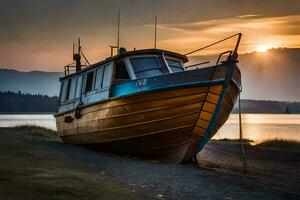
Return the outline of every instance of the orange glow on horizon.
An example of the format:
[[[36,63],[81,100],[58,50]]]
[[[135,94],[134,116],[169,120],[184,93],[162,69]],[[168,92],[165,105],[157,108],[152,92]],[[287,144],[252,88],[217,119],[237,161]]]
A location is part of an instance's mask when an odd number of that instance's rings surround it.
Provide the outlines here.
[[[273,47],[267,44],[261,44],[259,45],[258,45],[256,49],[255,50],[255,51],[260,52],[265,52]]]
[[[254,52],[265,52],[269,49],[274,48],[300,48],[300,28],[298,25],[300,22],[300,14],[296,15],[276,16],[262,16],[254,15],[246,15],[215,19],[188,21],[178,23],[172,22],[167,23],[163,20],[159,20],[158,29],[157,48],[172,51],[183,54],[207,45],[239,32],[244,33],[239,48],[239,54]],[[72,62],[72,42],[77,39],[78,34],[68,35],[68,34],[56,36],[47,36],[48,32],[37,32],[34,34],[27,34],[28,38],[13,42],[3,39],[1,42],[3,47],[0,53],[0,66],[7,68],[13,68],[26,71],[35,70],[61,71],[63,66]],[[108,46],[115,43],[114,26],[107,26],[100,30],[91,25],[89,31],[84,32],[80,35],[84,52],[90,63],[95,63],[111,55]],[[123,25],[122,30],[121,45],[128,50],[153,48],[153,24],[142,24],[140,25]],[[218,54],[222,52],[234,49],[236,38],[233,38],[223,43],[213,46],[192,55],[192,56]],[[43,40],[39,41],[31,37],[37,34],[44,36]]]

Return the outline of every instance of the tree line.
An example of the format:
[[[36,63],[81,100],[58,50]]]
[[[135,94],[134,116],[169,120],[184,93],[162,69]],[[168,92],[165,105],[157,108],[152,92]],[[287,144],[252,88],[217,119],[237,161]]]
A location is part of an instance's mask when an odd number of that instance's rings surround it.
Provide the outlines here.
[[[56,112],[58,104],[58,97],[56,96],[50,97],[46,95],[37,94],[23,93],[21,91],[17,92],[6,91],[4,92],[0,92],[0,112],[3,113],[51,113]]]

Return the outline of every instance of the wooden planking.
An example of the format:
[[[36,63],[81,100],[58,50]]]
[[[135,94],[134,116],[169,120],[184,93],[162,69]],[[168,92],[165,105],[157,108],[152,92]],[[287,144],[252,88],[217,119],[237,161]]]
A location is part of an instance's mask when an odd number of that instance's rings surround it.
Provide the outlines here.
[[[203,119],[207,121],[210,121],[212,116],[212,113],[207,112],[203,110],[202,110],[200,115],[200,119]]]
[[[227,70],[228,66],[227,65],[224,65],[216,67],[214,73],[213,77],[214,79],[218,79],[226,77]]]
[[[187,105],[168,108],[166,109],[150,111],[146,113],[135,113],[128,116],[124,118],[123,116],[116,117],[110,118],[97,118],[96,116],[90,120],[88,122],[84,121],[77,123],[78,127],[83,127],[87,125],[89,126],[93,124],[97,130],[112,128],[123,127],[130,125],[130,126],[137,125],[141,123],[145,123],[150,122],[156,120],[162,120],[166,118],[172,118],[174,117],[196,112],[200,112],[199,111],[202,105],[202,102],[196,102],[198,103],[187,104]],[[82,132],[78,132],[79,135]],[[75,130],[70,130],[73,131]]]
[[[104,118],[125,115],[123,116],[128,115],[138,112],[142,113],[143,112],[147,112],[156,109],[165,109],[170,107],[181,106],[186,104],[193,103],[201,101],[205,98],[205,93],[195,93],[197,94],[186,95],[182,95],[178,97],[167,97],[163,99],[151,101],[144,102],[133,104],[129,103],[125,105],[114,107],[109,108],[99,109],[99,105],[94,105],[88,108],[84,108],[80,111],[83,117],[80,121],[85,121],[90,119],[91,118]],[[70,112],[72,113],[66,114],[67,115],[57,117],[57,122],[60,123],[64,123],[64,116],[70,115],[74,116],[74,112]],[[93,116],[86,117],[85,115],[91,114],[92,112]]]
[[[125,140],[130,140],[136,138],[144,137],[147,136],[151,137],[151,135],[169,133],[183,132],[188,132],[189,130],[189,135],[191,135],[191,130],[195,127],[192,125],[188,126],[177,126],[169,129],[159,130],[150,134],[145,132],[140,132],[134,135],[128,134],[128,132],[124,132],[127,133],[126,137],[120,137],[120,134],[124,136],[124,134],[120,133],[112,132],[112,134],[106,132],[106,135],[101,132],[95,132],[86,134],[74,135],[65,135],[60,138],[64,141],[62,142],[77,144],[98,144],[110,142],[115,142]],[[156,142],[160,143],[160,141],[151,140],[153,141],[151,142]],[[168,141],[167,139],[166,142]]]
[[[160,114],[164,114],[163,110],[171,107],[177,109],[177,113],[181,111],[175,107],[182,107],[183,109],[180,113],[186,113],[185,108],[190,106],[189,103],[194,103],[194,109],[201,109],[198,106],[205,97],[205,93],[199,93],[207,90],[207,87],[199,87],[197,88],[193,88],[193,90],[181,89],[174,93],[174,91],[169,91],[170,95],[168,97],[166,91],[163,91],[164,98],[160,97],[160,100],[156,100],[152,101],[142,102],[138,104],[132,104],[129,102],[125,105],[121,106],[111,107],[111,109],[106,109],[95,112],[87,113],[86,109],[87,110],[95,110],[100,107],[94,104],[95,109],[91,108],[83,109],[82,112],[85,113],[81,119],[75,120],[69,124],[64,122],[64,116],[59,116],[57,120],[58,129],[60,133],[64,134],[72,132],[75,133],[79,132],[82,128],[82,124],[85,124],[85,128],[89,130],[91,129],[95,129],[95,125],[94,120],[103,119],[110,117],[121,117],[121,115],[125,115],[138,114],[134,112],[138,112],[141,114],[136,117],[143,121],[147,120],[147,116],[156,111],[155,109],[162,110],[158,112],[156,117],[159,119],[160,118]],[[115,119],[110,121],[115,123],[111,125],[117,124]],[[124,121],[131,116],[127,116],[122,120]],[[138,97],[144,99],[140,94]],[[87,126],[90,122],[91,127]],[[70,114],[74,116],[74,112]],[[131,123],[130,119],[127,123]],[[82,132],[86,132],[86,130],[82,130]],[[184,94],[185,91],[188,94]],[[199,102],[196,105],[195,102]],[[150,112],[145,114],[144,112]],[[108,127],[109,123],[106,123]],[[149,94],[144,94],[147,96]],[[171,114],[176,114],[175,112]]]
[[[205,101],[205,92],[208,88],[203,89],[195,88],[188,90],[187,94],[172,91],[168,97],[166,90],[163,96],[156,97],[144,103],[142,95],[136,102],[141,102],[136,104],[129,101],[119,101],[120,104],[115,103],[111,104],[100,107],[96,105],[99,110],[95,113],[92,108],[84,109],[84,119],[79,123],[75,123],[66,129],[69,135],[62,136],[63,141],[69,143],[93,145],[107,150],[111,152],[106,144],[115,146],[117,152],[130,152],[130,154],[138,154],[152,156],[157,159],[159,157],[163,159],[172,160],[178,162],[191,158],[196,150],[196,143],[200,141],[206,130],[219,97],[223,88],[222,84],[209,87],[209,92]],[[237,96],[236,90],[230,86],[227,92],[217,117],[216,125],[210,137],[210,139],[227,119],[235,101]],[[124,141],[124,146],[111,144],[119,144]],[[111,124],[117,125],[113,128],[109,128]],[[165,139],[155,137],[164,135]],[[64,124],[62,115],[61,119],[60,124]],[[201,106],[203,102],[203,109],[201,112]],[[61,129],[67,128],[61,125]],[[116,109],[113,111],[105,111]],[[85,125],[90,123],[92,125]],[[74,132],[78,133],[74,135]]]
[[[196,126],[206,129],[209,125],[209,121],[206,121],[200,118],[197,123]]]
[[[206,130],[206,128],[203,128],[199,126],[195,126],[194,131],[193,129],[193,134],[192,139],[193,139],[198,142],[200,141],[198,140],[201,136],[202,137]]]
[[[162,132],[156,134],[150,135],[145,135],[140,137],[136,137],[128,139],[115,141],[111,142],[99,143],[84,145],[83,146],[97,150],[105,152],[113,153],[118,154],[139,156],[172,162],[179,163],[182,161],[186,154],[186,150],[189,145],[192,131],[194,127],[185,128]],[[73,139],[79,136],[71,136],[72,140]]]
[[[230,85],[228,89],[228,93],[227,91],[228,95],[228,98],[230,98],[232,104],[236,104],[235,103],[237,99],[237,96],[239,92],[234,86]]]
[[[203,94],[197,94],[191,95],[187,97],[172,98],[168,98],[160,100],[155,100],[150,102],[133,104],[129,104],[118,107],[114,107],[110,109],[99,110],[94,112],[83,114],[83,118],[80,120],[85,123],[85,117],[96,119],[103,119],[117,117],[130,117],[130,115],[141,114],[155,111],[171,109],[177,107],[183,107],[187,106],[191,104],[196,104],[203,101],[205,97],[205,93],[201,93]]]
[[[189,141],[192,129],[194,128],[190,127],[186,127],[188,128],[184,128],[175,130],[160,132],[156,134],[149,135],[145,135],[138,137],[111,142],[106,142],[102,144],[104,145],[99,145],[99,143],[91,145],[92,147],[97,148],[101,148],[105,147],[105,149],[110,149],[115,151],[119,151],[122,149],[126,149],[127,152],[136,152],[137,148],[141,150],[138,152],[145,152],[149,151],[163,147],[173,146],[178,144],[190,142]],[[155,142],[152,141],[157,141]]]
[[[226,121],[227,120],[234,105],[233,102],[235,102],[238,96],[238,91],[231,85],[230,85],[224,99],[222,103],[221,108],[218,113],[215,127],[212,133],[209,138],[213,137],[221,127]],[[230,98],[234,98],[233,100]]]
[[[141,103],[142,104],[146,104],[152,101],[159,100],[155,102],[168,98],[172,98],[187,97],[194,94],[198,94],[205,93],[208,89],[208,87],[193,87],[191,88],[176,89],[170,90],[157,92],[137,94],[133,96],[125,97],[98,104],[96,104],[96,107],[87,107],[83,110],[83,114],[86,113],[97,111],[103,109],[109,109],[113,107],[122,106],[126,105],[133,104],[133,105]]]
[[[209,125],[210,121],[218,100],[216,100],[220,97],[214,94],[208,93],[207,97],[208,97],[204,103],[204,105],[199,117],[199,119],[197,122],[192,139],[198,143],[204,134],[206,130]],[[217,118],[215,124],[215,126],[213,130],[209,136],[209,138],[213,137],[219,129],[225,122],[228,118],[231,111],[233,107],[233,102],[235,102],[238,94],[236,89],[234,89],[232,85],[230,85],[228,89],[224,99],[222,102],[220,110],[218,112]],[[219,88],[218,93],[220,92],[220,86]],[[232,100],[231,98],[236,98]]]
[[[236,81],[237,84],[240,85],[241,85],[241,75],[239,71],[237,70],[239,69],[234,69],[234,71],[232,77],[233,80]]]
[[[209,92],[216,94],[219,94],[220,95],[223,89],[223,85],[213,85],[215,86],[212,86],[209,88]]]
[[[207,96],[206,101],[210,102],[211,103],[217,104],[219,97],[220,96],[212,93],[208,93]]]
[[[193,127],[197,119],[198,113],[192,113],[190,114],[181,116],[177,116],[170,118],[143,123],[137,125],[122,127],[115,128],[103,130],[99,130],[95,128],[91,128],[87,130],[86,127],[79,127],[79,132],[82,132],[82,134],[77,134],[78,138],[81,138],[76,142],[83,143],[93,143],[125,139],[133,137],[136,137],[144,135],[148,135],[166,131],[179,129],[183,127]],[[68,133],[71,136],[75,136],[72,131]],[[61,137],[67,137],[68,135],[66,134]]]
[[[199,142],[199,139],[202,137],[206,130],[209,125],[211,118],[216,106],[216,104],[222,91],[223,87],[223,85],[216,85],[210,87],[201,111],[193,132],[193,140]]]

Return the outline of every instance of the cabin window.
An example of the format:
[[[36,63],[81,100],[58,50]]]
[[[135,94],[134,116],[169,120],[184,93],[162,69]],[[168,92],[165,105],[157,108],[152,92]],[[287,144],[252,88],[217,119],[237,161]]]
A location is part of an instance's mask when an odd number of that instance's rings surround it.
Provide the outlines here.
[[[78,75],[76,87],[75,98],[79,98],[81,96],[82,86],[83,77],[81,74],[79,77]]]
[[[69,83],[68,96],[67,100],[71,100],[75,98],[75,94],[76,82],[76,77],[71,78],[73,79],[69,79]]]
[[[180,61],[175,60],[171,59],[166,59],[166,60],[168,64],[168,65],[173,73],[179,72],[183,71],[183,69]]]
[[[74,78],[68,79],[64,81],[63,82],[62,90],[61,101],[71,100],[74,99],[75,93],[76,81],[76,77],[72,77]]]
[[[99,68],[96,70],[96,78],[95,85],[95,89],[98,90],[102,88],[103,74],[103,67]]]
[[[125,61],[117,61],[115,67],[116,65],[115,71],[116,69],[115,75],[115,79],[130,79],[126,66],[124,62]]]
[[[68,83],[69,81],[68,80],[64,80],[62,83],[62,88],[61,97],[61,101],[65,101],[67,98],[67,96],[68,92],[67,94],[68,90],[67,92],[68,88]]]
[[[163,74],[163,72],[161,68],[157,57],[142,57],[140,58],[130,58],[130,61],[131,63],[137,78],[142,78],[161,75]]]
[[[103,81],[102,86],[103,88],[107,88],[109,87],[112,75],[110,69],[110,65],[106,65],[103,69],[104,70],[103,75],[104,73],[103,77]]]
[[[94,71],[90,71],[92,72],[88,72],[86,76],[86,80],[85,91],[86,93],[92,91],[93,89],[94,75]]]

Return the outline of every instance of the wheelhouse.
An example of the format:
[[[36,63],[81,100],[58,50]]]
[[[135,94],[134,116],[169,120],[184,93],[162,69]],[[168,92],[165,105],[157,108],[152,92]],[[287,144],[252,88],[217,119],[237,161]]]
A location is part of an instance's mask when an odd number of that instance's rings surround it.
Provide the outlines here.
[[[61,79],[61,89],[59,101],[59,108],[58,112],[62,112],[74,109],[79,105],[86,105],[106,100],[110,98],[110,90],[112,86],[121,82],[152,77],[161,76],[167,74],[184,72],[184,63],[188,61],[186,57],[180,54],[162,50],[154,49],[150,49],[148,50],[143,50],[127,52],[116,55],[98,63],[92,65],[72,74],[66,74],[66,76]]]

